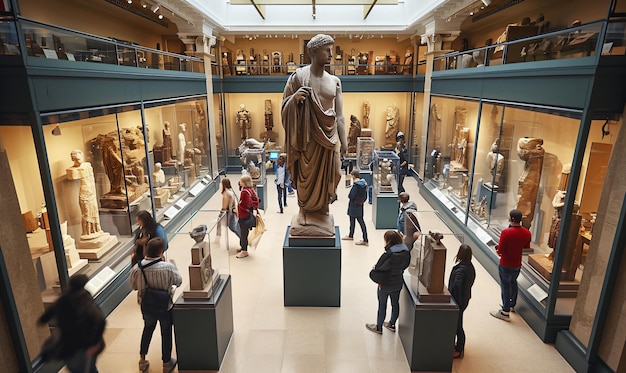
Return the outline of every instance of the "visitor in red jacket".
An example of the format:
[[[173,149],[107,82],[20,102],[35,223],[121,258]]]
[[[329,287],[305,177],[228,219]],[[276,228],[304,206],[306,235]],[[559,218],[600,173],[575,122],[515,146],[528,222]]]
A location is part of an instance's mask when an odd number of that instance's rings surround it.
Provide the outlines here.
[[[519,275],[522,263],[522,255],[523,249],[530,247],[531,238],[531,234],[529,230],[521,226],[522,215],[521,211],[515,209],[510,211],[509,218],[510,223],[509,228],[503,230],[501,234],[499,242],[496,248],[496,253],[500,256],[499,269],[499,273],[501,289],[502,305],[501,309],[489,313],[494,317],[506,321],[510,321],[509,312],[514,311],[518,293],[518,288],[517,279]]]

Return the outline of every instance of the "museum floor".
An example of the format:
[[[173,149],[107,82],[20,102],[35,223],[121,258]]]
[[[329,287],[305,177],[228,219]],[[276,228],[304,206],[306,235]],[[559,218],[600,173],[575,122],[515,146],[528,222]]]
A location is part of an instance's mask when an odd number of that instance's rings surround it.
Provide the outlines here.
[[[234,333],[220,372],[342,372],[410,372],[398,335],[385,329],[382,336],[367,331],[364,326],[366,322],[374,322],[376,315],[376,286],[368,279],[368,272],[382,251],[384,230],[375,230],[371,218],[371,205],[366,205],[365,212],[370,241],[370,247],[356,246],[350,241],[343,241],[341,308],[283,308],[282,261],[282,240],[293,213],[297,212],[296,198],[289,197],[285,214],[278,214],[273,175],[268,175],[269,191],[265,219],[268,229],[256,249],[250,252],[250,258],[235,259],[237,243],[233,235],[230,245],[230,266],[233,287]],[[465,358],[454,361],[453,372],[569,372],[573,371],[552,345],[544,344],[521,318],[513,313],[510,324],[490,317],[489,311],[497,308],[499,303],[499,288],[497,282],[475,261],[477,276],[472,299],[465,315],[465,329],[467,336]],[[100,372],[137,372],[139,342],[142,328],[141,314],[133,291],[109,317],[106,333],[107,347],[97,362]],[[340,199],[330,207],[343,237],[347,232],[349,223],[346,213],[348,189],[343,187],[343,179],[338,190]],[[189,254],[188,245],[170,245],[169,257],[176,260],[184,278]],[[152,342],[148,357],[152,364],[152,372],[160,371],[160,337],[157,329]],[[418,195],[417,183],[412,179],[407,179],[404,186],[422,210],[432,209]],[[445,243],[448,248],[446,282],[459,242],[447,237]],[[204,208],[219,208],[221,195],[217,194]],[[421,222],[422,228],[428,230],[429,222]],[[362,238],[357,224],[356,240]],[[238,175],[230,175],[232,181],[236,182]]]

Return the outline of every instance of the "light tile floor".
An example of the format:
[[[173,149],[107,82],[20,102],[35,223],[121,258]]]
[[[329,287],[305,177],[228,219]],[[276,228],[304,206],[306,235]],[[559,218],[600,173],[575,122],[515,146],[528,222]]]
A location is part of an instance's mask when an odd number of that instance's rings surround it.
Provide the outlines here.
[[[342,288],[341,308],[284,308],[282,296],[282,240],[292,215],[297,212],[297,200],[291,196],[284,214],[277,214],[276,190],[273,185],[273,176],[269,174],[265,219],[268,230],[247,259],[235,259],[237,241],[232,233],[229,253],[233,287],[234,332],[220,371],[225,373],[270,372],[304,373],[309,372],[409,372],[409,367],[398,335],[385,330],[381,337],[364,329],[365,323],[375,321],[377,305],[375,284],[368,279],[368,272],[383,250],[383,230],[375,230],[371,219],[372,209],[370,205],[365,206],[366,223],[370,239],[370,247],[356,246],[351,241],[342,241]],[[510,324],[490,317],[488,312],[499,307],[499,285],[475,260],[477,272],[472,301],[465,313],[465,327],[467,342],[464,359],[454,360],[453,372],[572,372],[571,368],[552,345],[544,344],[520,317],[513,313]],[[142,327],[141,314],[133,291],[109,317],[106,335],[107,347],[99,359],[98,366],[101,372],[136,372],[137,368],[139,343]],[[330,207],[342,236],[347,233],[349,221],[346,215],[348,190],[342,181],[338,188],[339,200]],[[189,257],[188,244],[170,246],[169,255],[176,260],[185,281]],[[160,335],[156,330],[148,356],[152,364],[151,372],[160,372]],[[407,178],[405,187],[421,210],[431,209],[418,194],[417,182]],[[453,237],[446,237],[448,247],[446,280],[459,244]],[[204,207],[219,209],[221,196],[217,194]],[[357,223],[355,240],[362,237]],[[421,222],[423,230],[428,230],[429,222]],[[232,182],[236,183],[238,175],[230,175]]]

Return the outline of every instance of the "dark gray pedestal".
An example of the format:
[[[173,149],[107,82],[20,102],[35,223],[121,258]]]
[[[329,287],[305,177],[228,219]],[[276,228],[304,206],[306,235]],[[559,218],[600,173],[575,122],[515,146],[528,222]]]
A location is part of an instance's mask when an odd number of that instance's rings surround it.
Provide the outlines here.
[[[220,275],[221,283],[216,290],[216,301],[195,301],[185,300],[181,297],[174,307],[174,324],[176,348],[179,372],[190,371],[198,371],[219,370],[233,332],[233,319],[231,275]]]
[[[420,303],[417,296],[411,289],[408,274],[405,279],[400,298],[400,316],[398,330],[411,371],[446,372],[452,372],[453,353],[458,315],[458,307],[452,298],[448,303]]]
[[[335,226],[335,238],[329,242],[331,246],[323,246],[324,244],[328,245],[328,239],[317,240],[313,238],[301,239],[299,243],[289,239],[289,233],[290,227],[288,227],[285,237],[283,249],[284,306],[340,307],[341,275],[341,250],[339,228]]]
[[[256,185],[256,191],[258,196],[260,200],[259,205],[259,209],[264,210],[265,210],[267,205],[266,206],[267,194],[267,182],[266,179],[263,183],[257,184]]]
[[[399,210],[398,195],[395,193],[381,193],[377,194],[375,193],[373,197],[372,217],[376,229],[397,229],[397,219]]]

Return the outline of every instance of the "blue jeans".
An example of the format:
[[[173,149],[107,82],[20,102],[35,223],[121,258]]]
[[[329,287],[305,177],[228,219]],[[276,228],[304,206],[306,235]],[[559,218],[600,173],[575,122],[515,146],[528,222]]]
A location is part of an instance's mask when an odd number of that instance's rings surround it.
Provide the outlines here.
[[[228,224],[229,229],[239,238],[240,236],[240,230],[237,217],[235,213],[233,212],[227,212]]]
[[[398,184],[398,193],[406,192],[403,186],[403,183],[406,175],[405,174],[401,174],[399,175]]]
[[[399,316],[399,304],[400,290],[393,290],[389,288],[385,287],[378,287],[377,293],[378,297],[377,329],[381,330],[384,321],[386,316],[387,302],[388,296],[391,300],[391,304],[392,310],[391,317],[389,323],[394,326]]]
[[[355,225],[355,220],[358,221],[362,231],[363,237],[363,241],[368,242],[368,239],[366,226],[363,217],[354,217],[350,216],[350,222],[349,237],[354,237]]]
[[[287,194],[285,186],[281,187],[280,184],[276,184],[277,188],[278,198],[279,209],[282,214],[283,210],[283,205],[287,207]]]
[[[155,314],[151,314],[143,313],[144,327],[141,339],[140,350],[140,355],[146,355],[158,320],[160,326],[162,345],[162,362],[168,362],[171,360],[172,342],[173,310],[170,310],[166,312]]]
[[[503,266],[499,265],[499,274],[501,286],[502,308],[503,311],[508,312],[511,307],[515,307],[518,293],[518,288],[517,279],[520,272],[520,268],[516,268]]]

